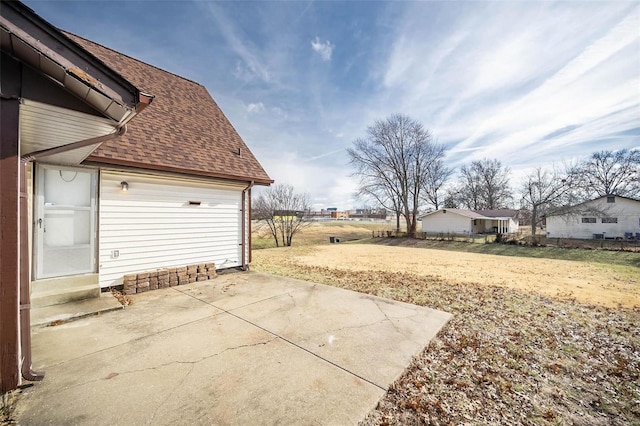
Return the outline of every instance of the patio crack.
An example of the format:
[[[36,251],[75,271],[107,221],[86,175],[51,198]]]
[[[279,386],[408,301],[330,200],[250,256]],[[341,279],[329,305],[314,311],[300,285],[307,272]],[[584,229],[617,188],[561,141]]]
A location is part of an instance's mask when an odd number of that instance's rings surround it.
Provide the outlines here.
[[[377,320],[373,322],[357,325],[346,326],[335,329],[330,330],[325,333],[334,333],[339,332],[345,330],[354,330],[369,327],[387,321],[386,319],[381,319],[383,320]]]
[[[405,337],[407,337],[405,333],[399,329],[395,323],[393,321],[381,307],[376,299],[371,299],[378,309],[384,316],[386,319],[380,322],[388,321],[393,327],[396,331],[398,333]]]
[[[187,378],[193,371],[195,367],[196,363],[193,363],[187,372],[182,378],[178,384],[172,388],[172,389],[166,396],[157,406],[147,424],[154,424],[154,420],[160,408],[164,406],[171,396],[176,392],[178,388],[180,388]]]
[[[345,330],[354,330],[369,327],[380,323],[389,322],[396,331],[398,333],[405,337],[408,337],[405,332],[398,328],[394,322],[381,308],[375,300],[372,300],[375,305],[377,306],[378,310],[382,313],[385,318],[383,319],[368,323],[358,325],[346,326],[330,330],[326,333],[336,333]],[[410,318],[416,316],[417,312],[413,314],[402,318]]]
[[[221,355],[227,352],[241,349],[249,347],[254,347],[266,345],[280,338],[276,336],[270,339],[255,343],[246,344],[230,347],[215,353],[207,355],[195,360],[178,360],[139,369],[129,370],[118,373],[112,373],[106,377],[102,377],[90,380],[80,383],[62,388],[59,390],[64,391],[87,385],[104,380],[108,380],[115,377],[161,369],[173,365],[190,365],[191,367],[189,371],[182,380],[179,385],[183,382],[197,364],[207,360]]]

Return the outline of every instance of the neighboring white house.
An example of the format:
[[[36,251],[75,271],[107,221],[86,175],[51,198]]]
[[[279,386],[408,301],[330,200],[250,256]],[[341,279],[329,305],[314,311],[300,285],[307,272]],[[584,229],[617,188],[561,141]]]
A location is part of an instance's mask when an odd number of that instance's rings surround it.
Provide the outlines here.
[[[599,239],[640,239],[640,200],[612,195],[600,197],[570,208],[565,213],[546,216],[547,237],[554,238]]]
[[[517,211],[504,209],[502,210],[484,210],[477,211],[461,209],[442,209],[429,213],[422,217],[422,231],[428,233],[456,234],[501,233],[503,234],[517,232],[518,228]]]

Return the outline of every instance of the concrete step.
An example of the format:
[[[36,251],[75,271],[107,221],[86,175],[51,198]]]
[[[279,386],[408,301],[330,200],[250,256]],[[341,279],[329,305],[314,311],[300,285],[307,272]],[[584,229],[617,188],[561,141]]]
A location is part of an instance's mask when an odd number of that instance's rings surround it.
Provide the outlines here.
[[[31,306],[37,308],[61,304],[100,297],[100,288],[95,285],[86,285],[84,286],[80,286],[62,289],[56,289],[46,292],[40,292],[31,296]]]
[[[99,275],[94,273],[92,274],[88,274],[50,278],[31,281],[31,295],[52,291],[54,289],[62,290],[65,289],[71,289],[75,287],[87,286],[92,284],[98,287],[99,285]]]
[[[54,325],[80,319],[85,317],[122,309],[124,308],[111,293],[103,293],[97,298],[89,299],[73,302],[31,309],[31,327],[40,327]]]
[[[32,281],[31,286],[31,303],[32,307],[42,307],[66,303],[81,300],[100,297],[100,289],[98,279],[98,274],[86,274],[84,275],[61,277]]]

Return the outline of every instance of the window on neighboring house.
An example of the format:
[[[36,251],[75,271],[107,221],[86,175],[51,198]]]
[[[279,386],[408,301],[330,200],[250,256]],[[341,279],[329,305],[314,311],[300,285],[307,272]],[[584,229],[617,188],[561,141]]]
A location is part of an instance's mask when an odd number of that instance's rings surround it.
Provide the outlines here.
[[[602,223],[618,223],[618,218],[616,217],[606,217],[602,218]]]
[[[615,203],[615,196],[608,196],[607,199],[607,203]]]
[[[592,217],[582,217],[582,223],[596,223],[596,218]]]

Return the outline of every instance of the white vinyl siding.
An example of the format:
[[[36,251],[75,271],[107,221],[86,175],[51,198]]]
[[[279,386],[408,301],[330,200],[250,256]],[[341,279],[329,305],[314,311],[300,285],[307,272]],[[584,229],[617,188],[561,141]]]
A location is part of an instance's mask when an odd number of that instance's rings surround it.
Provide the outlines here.
[[[429,233],[443,233],[462,234],[471,232],[472,222],[471,218],[449,211],[445,212],[442,210],[427,215],[422,218],[422,231]]]
[[[200,181],[193,181],[117,172],[101,172],[99,222],[99,270],[101,287],[120,285],[124,274],[147,271],[162,268],[209,262],[215,262],[217,269],[242,266],[241,229],[242,185],[225,185]],[[127,181],[129,188],[125,193],[121,189],[121,181]],[[200,202],[200,205],[190,205],[189,201]]]

